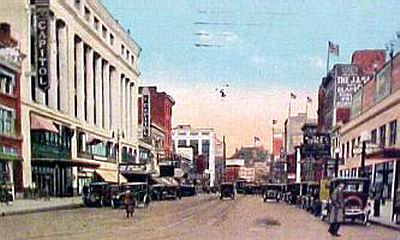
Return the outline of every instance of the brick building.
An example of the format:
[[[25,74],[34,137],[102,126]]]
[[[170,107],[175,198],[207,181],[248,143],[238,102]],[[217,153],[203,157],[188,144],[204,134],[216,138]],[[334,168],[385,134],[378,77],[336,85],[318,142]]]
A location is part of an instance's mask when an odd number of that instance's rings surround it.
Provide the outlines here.
[[[5,186],[10,187],[14,193],[19,194],[23,192],[22,171],[22,160],[21,145],[22,141],[21,128],[21,110],[20,89],[21,67],[21,61],[22,57],[18,47],[18,43],[11,35],[11,26],[7,23],[1,23],[0,26],[0,186]]]
[[[172,156],[172,107],[174,106],[175,102],[171,96],[164,92],[158,92],[156,86],[151,86],[147,87],[139,87],[138,114],[138,118],[139,128],[141,133],[139,145],[139,162],[148,161],[152,162],[154,168],[158,163],[163,160],[171,160]]]
[[[336,129],[336,133],[338,137],[335,143],[337,148],[340,149],[341,156],[344,160],[344,165],[340,167],[340,175],[346,177],[351,177],[360,176],[361,155],[359,150],[363,142],[367,141],[367,148],[364,174],[372,180],[373,189],[375,193],[372,213],[374,217],[388,221],[395,221],[399,222],[400,218],[400,137],[398,123],[400,120],[400,54],[397,54],[394,58],[385,63],[377,72],[375,77],[354,94],[351,109],[351,114],[350,121]]]

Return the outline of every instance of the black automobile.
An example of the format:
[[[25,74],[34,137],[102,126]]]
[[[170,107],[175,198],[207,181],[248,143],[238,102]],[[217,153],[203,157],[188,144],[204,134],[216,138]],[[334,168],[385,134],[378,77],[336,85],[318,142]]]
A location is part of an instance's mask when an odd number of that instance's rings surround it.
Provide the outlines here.
[[[263,201],[266,202],[270,200],[278,202],[282,199],[283,189],[284,189],[284,185],[280,184],[268,184],[264,186],[263,197]]]
[[[118,185],[114,184],[110,184],[106,182],[92,182],[89,186],[88,194],[84,196],[83,197],[83,201],[86,206],[91,207],[102,207],[112,205],[112,200],[114,196],[118,193],[119,189]]]
[[[147,183],[145,182],[129,182],[131,183],[126,183],[122,184],[120,188],[120,192],[113,197],[112,202],[112,206],[113,208],[117,208],[123,205],[124,205],[124,201],[125,195],[128,190],[133,194],[134,198],[134,206],[138,208],[141,204],[143,207],[147,207],[150,203],[151,199],[149,192],[149,187]]]
[[[236,195],[236,191],[235,184],[233,183],[223,183],[221,184],[220,195],[220,199],[223,200],[225,198],[229,198],[233,200],[234,200]]]
[[[154,184],[156,185],[152,185],[151,190],[151,196],[153,200],[174,200],[181,199],[182,196],[180,186],[178,185]]]
[[[331,196],[334,190],[339,184],[343,183],[344,187],[343,191],[345,204],[345,218],[352,220],[350,221],[360,220],[364,225],[368,223],[370,214],[371,207],[369,202],[370,188],[370,180],[367,178],[334,178],[329,183],[329,191]]]
[[[180,193],[182,197],[184,197],[195,196],[196,194],[196,189],[194,185],[192,184],[181,184],[180,187]]]

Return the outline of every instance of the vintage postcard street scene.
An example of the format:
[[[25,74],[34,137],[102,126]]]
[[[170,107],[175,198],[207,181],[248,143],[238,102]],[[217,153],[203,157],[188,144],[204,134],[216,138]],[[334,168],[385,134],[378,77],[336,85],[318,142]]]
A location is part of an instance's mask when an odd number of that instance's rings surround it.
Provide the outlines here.
[[[400,1],[393,0],[72,0],[0,0],[0,240],[126,240],[130,239],[229,240],[332,240],[400,240]]]

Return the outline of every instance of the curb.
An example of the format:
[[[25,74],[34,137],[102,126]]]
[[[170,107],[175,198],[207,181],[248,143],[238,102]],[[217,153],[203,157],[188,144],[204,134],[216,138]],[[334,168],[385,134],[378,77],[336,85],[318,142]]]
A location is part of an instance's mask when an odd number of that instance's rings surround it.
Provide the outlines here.
[[[388,228],[394,230],[400,231],[400,225],[398,226],[397,226],[393,224],[385,223],[374,220],[369,220],[369,222],[371,222],[373,224],[383,227]]]
[[[57,206],[45,207],[33,209],[20,210],[4,212],[0,212],[0,217],[4,217],[8,216],[19,215],[29,214],[36,213],[54,211],[65,210],[81,208],[85,206],[84,205],[83,203],[76,203],[78,204],[73,204]]]

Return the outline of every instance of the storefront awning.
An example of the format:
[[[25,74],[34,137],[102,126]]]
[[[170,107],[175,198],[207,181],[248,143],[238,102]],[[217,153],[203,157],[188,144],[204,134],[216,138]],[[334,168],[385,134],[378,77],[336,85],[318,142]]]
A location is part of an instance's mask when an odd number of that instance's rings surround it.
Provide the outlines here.
[[[111,183],[117,183],[118,179],[117,178],[117,172],[110,170],[106,170],[97,169],[94,173],[100,177],[103,181]],[[124,176],[120,175],[120,183],[124,183],[128,181],[126,179]]]
[[[59,131],[58,129],[51,120],[41,117],[35,114],[31,114],[30,121],[31,119],[31,127],[30,125],[31,130],[43,130],[55,133],[59,133]]]
[[[166,186],[177,186],[178,184],[178,183],[174,178],[170,177],[156,177],[158,178],[153,178],[154,181],[158,184],[160,184]]]

